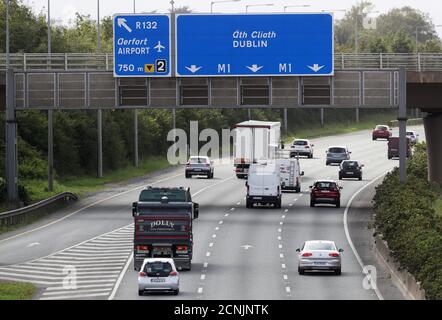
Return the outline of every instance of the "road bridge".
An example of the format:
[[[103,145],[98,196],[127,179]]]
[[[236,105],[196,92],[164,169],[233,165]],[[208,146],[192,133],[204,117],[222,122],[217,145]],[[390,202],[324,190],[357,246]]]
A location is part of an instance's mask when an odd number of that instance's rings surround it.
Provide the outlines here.
[[[439,139],[442,135],[442,90],[442,54],[334,54],[335,75],[331,77],[245,77],[187,78],[183,77],[159,78],[113,78],[113,56],[109,54],[84,54],[64,53],[60,54],[11,54],[14,87],[11,91],[12,103],[15,111],[35,109],[44,110],[70,110],[164,108],[275,108],[279,109],[300,108],[385,108],[398,109],[400,100],[398,68],[405,67],[407,71],[407,108],[412,109],[420,109],[426,113],[424,120],[428,145],[430,170],[428,179],[442,184],[442,167],[437,165],[442,162],[442,147]],[[4,72],[0,77],[0,109],[5,110],[5,98],[6,86]],[[5,69],[5,58],[3,54],[0,58],[0,71]]]

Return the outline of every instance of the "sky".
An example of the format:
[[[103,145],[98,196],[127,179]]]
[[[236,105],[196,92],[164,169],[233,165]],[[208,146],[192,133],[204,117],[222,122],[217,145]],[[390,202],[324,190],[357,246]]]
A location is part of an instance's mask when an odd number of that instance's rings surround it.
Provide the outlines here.
[[[349,9],[360,1],[354,0],[245,0],[241,0],[237,2],[221,3],[214,4],[213,11],[217,13],[242,13],[246,11],[246,5],[273,4],[273,6],[257,6],[249,8],[249,12],[261,12],[265,13],[276,12],[284,12],[284,6],[309,5],[311,7],[301,8],[292,7],[287,9],[287,12],[319,12],[323,10],[340,10]],[[82,14],[89,14],[95,18],[97,14],[97,0],[50,0],[51,6],[51,20],[55,20],[59,23],[68,24],[75,16],[76,11]],[[370,14],[374,16],[384,13],[395,7],[411,6],[429,14],[435,25],[442,25],[442,0],[373,0],[371,1],[375,6],[375,11],[379,11],[379,13]],[[108,16],[117,13],[124,13],[133,12],[133,0],[100,0],[100,16]],[[153,11],[155,10],[159,13],[167,12],[171,8],[170,0],[135,0],[137,13]],[[212,1],[220,1],[218,0],[175,0],[175,7],[189,6],[194,12],[205,13],[210,12]],[[23,0],[24,3],[32,7],[36,13],[42,12],[46,12],[47,8],[48,0]],[[342,18],[344,14],[343,12],[335,12],[336,19]],[[438,27],[437,31],[442,38],[442,27]]]

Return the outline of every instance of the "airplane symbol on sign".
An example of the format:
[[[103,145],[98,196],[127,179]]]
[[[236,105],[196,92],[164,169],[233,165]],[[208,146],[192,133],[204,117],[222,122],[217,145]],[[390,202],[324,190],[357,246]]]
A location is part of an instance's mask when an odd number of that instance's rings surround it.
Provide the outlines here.
[[[161,53],[164,48],[165,50],[165,48],[162,44],[161,46],[161,41],[158,41],[157,47],[156,45],[154,48],[155,49],[156,49],[158,53]]]

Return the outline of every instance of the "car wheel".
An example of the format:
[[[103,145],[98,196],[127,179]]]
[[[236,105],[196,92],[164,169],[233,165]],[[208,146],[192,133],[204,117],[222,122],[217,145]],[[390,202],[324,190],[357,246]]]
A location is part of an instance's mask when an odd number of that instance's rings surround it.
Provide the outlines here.
[[[191,175],[186,174],[185,177],[187,179],[191,178]]]
[[[173,295],[175,295],[175,296],[179,294],[179,289],[173,291]]]
[[[376,137],[373,137],[372,140],[375,141],[377,140]]]
[[[339,176],[339,180],[342,180],[342,176],[340,174]]]
[[[341,268],[337,269],[335,271],[336,276],[337,275],[341,275]]]
[[[359,181],[362,181],[362,175],[359,176]]]
[[[308,158],[312,159],[313,157],[313,153],[311,153]]]
[[[328,162],[326,162],[326,166],[329,166],[331,164]]]
[[[300,193],[301,192],[301,188],[299,185],[295,190],[296,193]]]
[[[341,206],[340,201],[339,199],[336,203],[336,208],[340,208]]]
[[[143,290],[138,290],[138,294],[139,296],[143,296],[144,292]]]
[[[304,275],[305,272],[302,268],[298,267],[298,272],[300,275]]]
[[[252,206],[251,202],[247,200],[246,203],[246,208],[251,208]]]
[[[310,202],[310,207],[315,207],[315,203],[312,199]]]

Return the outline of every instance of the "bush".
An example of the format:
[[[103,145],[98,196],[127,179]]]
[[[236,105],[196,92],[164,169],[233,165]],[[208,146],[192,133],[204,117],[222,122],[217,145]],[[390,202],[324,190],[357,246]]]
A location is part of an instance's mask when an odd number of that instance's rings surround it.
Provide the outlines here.
[[[377,232],[382,234],[383,238],[387,241],[393,257],[400,263],[401,267],[414,275],[417,280],[421,282],[429,299],[442,299],[442,273],[440,269],[442,262],[442,225],[439,216],[435,213],[434,204],[440,195],[440,189],[427,181],[428,172],[426,146],[425,144],[418,144],[415,149],[415,155],[407,164],[408,182],[402,185],[399,180],[399,174],[397,168],[387,175],[382,184],[378,186],[374,200],[374,206],[376,215],[375,224]]]

